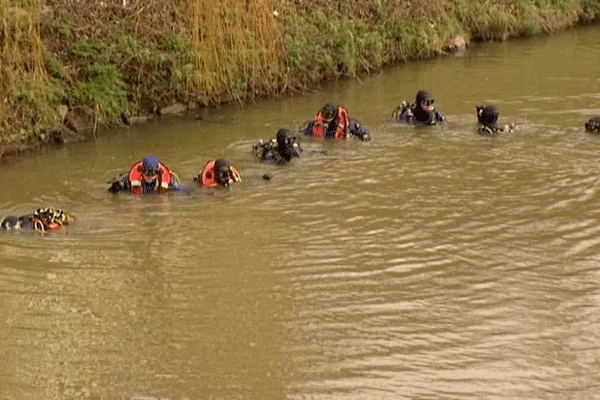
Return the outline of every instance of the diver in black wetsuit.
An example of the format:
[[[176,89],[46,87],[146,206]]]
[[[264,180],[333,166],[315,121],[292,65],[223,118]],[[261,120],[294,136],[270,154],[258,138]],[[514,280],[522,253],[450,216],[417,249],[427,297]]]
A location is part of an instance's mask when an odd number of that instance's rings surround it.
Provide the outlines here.
[[[283,128],[278,130],[275,138],[266,142],[262,140],[253,146],[253,153],[264,162],[276,164],[280,164],[288,162],[293,158],[300,157],[300,154],[303,150],[296,141],[296,137],[292,135],[291,131],[287,128]]]
[[[444,121],[445,119],[441,112],[437,111],[434,106],[435,100],[431,93],[426,90],[421,90],[417,93],[415,103],[411,103],[407,101],[403,101],[400,105],[396,107],[392,113],[392,117],[399,122],[416,124],[433,125]]]
[[[512,133],[515,128],[515,124],[506,124],[502,125],[498,123],[499,111],[497,107],[493,105],[489,105],[485,106],[476,106],[478,121],[480,125],[477,130],[479,134],[486,135],[492,135],[508,133]]]
[[[596,117],[592,117],[589,121],[585,123],[585,127],[587,131],[594,133],[600,133],[600,116],[594,116]]]

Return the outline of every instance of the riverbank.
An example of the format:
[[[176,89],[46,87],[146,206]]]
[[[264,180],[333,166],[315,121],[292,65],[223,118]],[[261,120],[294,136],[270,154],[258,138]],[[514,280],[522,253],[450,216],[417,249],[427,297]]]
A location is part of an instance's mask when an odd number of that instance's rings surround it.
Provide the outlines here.
[[[78,3],[65,0],[30,0],[17,7],[7,0],[0,0],[0,54],[6,64],[0,76],[0,157],[49,144],[88,140],[94,137],[98,127],[134,123],[165,114],[183,114],[199,107],[209,107],[232,101],[243,102],[247,99],[285,94],[310,88],[327,79],[354,78],[392,64],[442,55],[467,46],[474,41],[500,40],[549,33],[577,25],[596,22],[600,16],[600,3],[590,0],[434,0],[427,2],[391,0],[349,0],[332,4],[323,0],[273,0],[253,1],[221,0],[217,8],[212,0],[184,0],[171,2],[124,0]]]

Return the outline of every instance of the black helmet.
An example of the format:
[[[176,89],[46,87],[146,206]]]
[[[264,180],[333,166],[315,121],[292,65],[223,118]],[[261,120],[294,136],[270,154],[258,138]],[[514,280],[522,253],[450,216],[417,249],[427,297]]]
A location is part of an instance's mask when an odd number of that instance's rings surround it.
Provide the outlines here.
[[[487,105],[489,106],[477,107],[478,121],[482,124],[489,127],[494,127],[494,128],[498,126],[499,111],[497,107],[493,105]]]
[[[417,93],[416,98],[416,103],[418,107],[424,104],[429,106],[435,102],[435,100],[433,96],[429,91],[425,90],[421,90]]]
[[[7,216],[0,224],[0,229],[9,230],[14,229],[18,229],[19,227],[19,219],[15,216]]]
[[[230,163],[225,159],[217,159],[215,163],[214,169],[215,173],[215,178],[218,183],[225,186],[229,184],[230,176]]]
[[[322,113],[323,117],[327,120],[329,120],[336,117],[338,107],[336,104],[332,103],[327,103],[322,109]]]
[[[425,90],[421,90],[417,93],[416,100],[416,105],[414,111],[414,117],[417,122],[428,124],[435,124],[435,118],[436,118],[433,107],[434,99],[431,93]]]
[[[600,132],[600,116],[594,116],[596,117],[592,117],[589,121],[585,123],[585,127],[587,131],[594,132]]]
[[[295,153],[294,149],[295,139],[290,130],[286,128],[278,129],[277,135],[276,133],[277,149],[278,153],[286,160],[289,161],[293,157]]]
[[[293,141],[294,141],[292,134],[290,130],[286,128],[281,128],[283,129],[279,129],[276,135],[277,144],[280,149],[286,148],[288,146],[293,145]]]

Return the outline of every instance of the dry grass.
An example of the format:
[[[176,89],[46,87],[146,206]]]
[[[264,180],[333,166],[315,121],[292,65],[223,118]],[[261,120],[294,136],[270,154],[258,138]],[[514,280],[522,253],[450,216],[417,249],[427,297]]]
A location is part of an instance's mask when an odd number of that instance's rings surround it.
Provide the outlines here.
[[[41,0],[33,0],[16,2],[20,7],[13,7],[8,0],[0,0],[0,56],[2,68],[0,70],[0,133],[8,129],[7,123],[18,126],[19,115],[12,114],[26,114],[24,107],[16,104],[39,101],[44,95],[48,79],[44,63],[43,49],[40,32],[40,18]],[[1,135],[1,139],[5,139],[7,135]]]
[[[203,94],[228,94],[238,98],[247,93],[267,93],[275,89],[280,78],[283,63],[281,47],[281,39],[275,15],[276,8],[271,0],[250,0],[244,1],[232,0],[190,0],[189,9],[189,26],[192,46],[197,54],[196,74],[187,82]]]

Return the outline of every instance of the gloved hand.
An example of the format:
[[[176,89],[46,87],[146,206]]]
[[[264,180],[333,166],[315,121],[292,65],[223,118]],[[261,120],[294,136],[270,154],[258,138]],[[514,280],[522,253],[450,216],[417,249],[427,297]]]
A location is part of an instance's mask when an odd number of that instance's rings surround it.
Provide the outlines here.
[[[124,189],[124,187],[120,181],[114,181],[108,189],[108,191],[112,193],[116,193]]]
[[[367,127],[363,126],[360,122],[356,121],[351,121],[350,131],[356,136],[360,139],[364,141],[368,141],[372,138]]]

